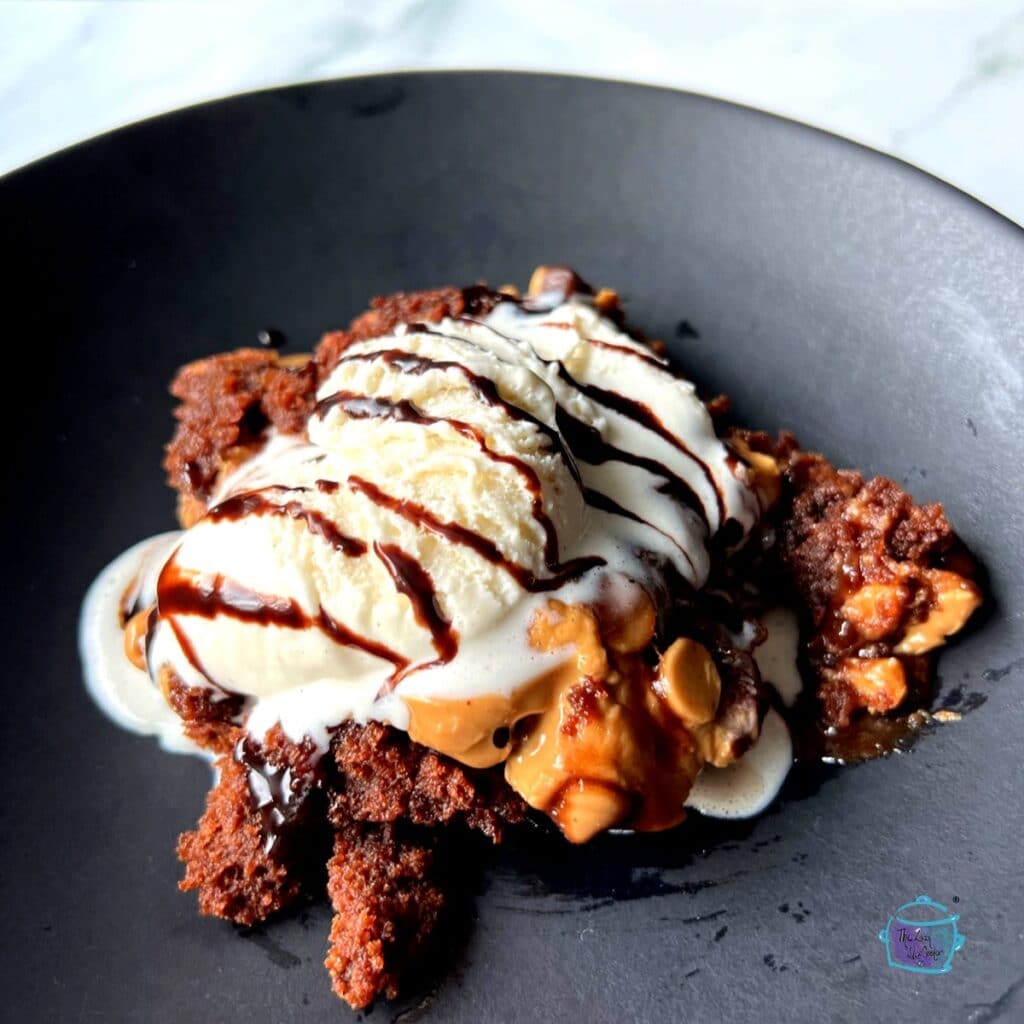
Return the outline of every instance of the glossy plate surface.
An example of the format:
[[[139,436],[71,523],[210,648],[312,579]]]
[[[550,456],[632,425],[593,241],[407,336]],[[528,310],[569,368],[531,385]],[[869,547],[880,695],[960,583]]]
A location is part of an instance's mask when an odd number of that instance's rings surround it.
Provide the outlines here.
[[[242,96],[152,120],[70,149],[0,181],[6,355],[5,641],[8,650],[0,744],[5,794],[0,806],[0,902],[7,1020],[244,1021],[350,1020],[322,969],[330,914],[320,906],[248,935],[196,915],[194,897],[178,894],[174,839],[201,813],[209,769],[114,728],[92,706],[81,683],[74,636],[80,600],[95,572],[128,544],[173,525],[173,495],[162,486],[161,447],[171,428],[167,381],[182,361],[254,341],[269,325],[286,331],[292,352],[311,347],[322,330],[345,323],[374,293],[477,280],[524,282],[535,263],[564,262],[623,293],[632,320],[662,338],[708,392],[728,391],[742,422],[789,429],[839,461],[894,476],[921,499],[944,499],[953,522],[991,571],[991,614],[940,661],[946,699],[976,709],[924,739],[911,754],[809,780],[799,775],[759,821],[634,839],[609,837],[579,851],[528,836],[499,851],[472,885],[476,920],[433,990],[363,1016],[369,1020],[506,1021],[741,1020],[1024,1019],[1023,893],[1024,533],[1020,437],[1024,392],[1024,232],[958,192],[907,166],[818,131],[717,101],[670,91],[550,76],[455,73],[355,79]],[[957,914],[967,942],[944,978],[890,969],[877,935],[895,909],[924,891]]]

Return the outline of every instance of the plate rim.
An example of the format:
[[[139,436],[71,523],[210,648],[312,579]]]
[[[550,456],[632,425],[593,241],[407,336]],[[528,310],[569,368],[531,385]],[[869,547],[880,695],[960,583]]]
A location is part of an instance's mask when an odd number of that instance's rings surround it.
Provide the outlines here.
[[[949,194],[951,199],[963,201],[977,213],[985,215],[1024,244],[1024,226],[972,193],[910,160],[817,124],[751,104],[696,90],[685,89],[663,84],[571,72],[510,68],[453,67],[449,68],[399,68],[273,84],[223,94],[178,106],[120,124],[78,139],[0,174],[0,189],[19,178],[75,151],[143,126],[215,106],[254,98],[291,93],[317,87],[391,79],[472,77],[476,78],[560,81],[586,85],[598,85],[673,95],[720,108],[726,108],[794,127],[821,137],[841,148],[848,147],[895,166],[899,172],[922,176]]]

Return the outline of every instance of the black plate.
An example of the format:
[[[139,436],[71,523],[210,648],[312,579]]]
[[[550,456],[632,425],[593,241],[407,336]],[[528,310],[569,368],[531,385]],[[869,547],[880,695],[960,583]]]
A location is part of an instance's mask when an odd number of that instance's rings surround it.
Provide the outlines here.
[[[162,486],[159,451],[171,428],[166,384],[178,363],[253,340],[271,324],[307,350],[325,327],[343,324],[373,293],[479,279],[522,282],[537,262],[567,262],[624,293],[633,320],[663,338],[708,391],[727,390],[746,423],[792,429],[839,460],[894,476],[922,499],[939,499],[992,574],[992,614],[940,662],[946,694],[978,709],[923,740],[913,753],[830,775],[812,792],[798,780],[758,822],[637,839],[605,839],[581,851],[525,839],[500,852],[477,888],[475,925],[425,1006],[405,1020],[881,1020],[1019,1020],[1024,1012],[1022,765],[1024,633],[1021,412],[1024,401],[1024,237],[1019,229],[951,188],[896,161],[794,123],[702,97],[627,85],[547,76],[458,73],[365,78],[271,91],[202,106],[130,127],[53,156],[0,182],[6,357],[6,640],[10,657],[2,710],[0,840],[6,1020],[186,1021],[346,1020],[322,968],[329,914],[321,907],[245,936],[196,914],[194,898],[176,892],[175,836],[201,812],[209,770],[114,727],[95,710],[82,687],[74,637],[80,598],[96,571],[131,541],[172,526],[172,495]],[[967,944],[945,978],[889,969],[877,934],[897,906],[924,892],[959,912]],[[415,1001],[377,1007],[367,1019],[387,1020]]]

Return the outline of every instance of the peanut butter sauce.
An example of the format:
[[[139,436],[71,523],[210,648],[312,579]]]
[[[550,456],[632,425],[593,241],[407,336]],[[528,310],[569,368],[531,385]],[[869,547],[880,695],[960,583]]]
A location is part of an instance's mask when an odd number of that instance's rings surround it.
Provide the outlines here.
[[[528,629],[530,646],[543,653],[566,652],[563,661],[508,697],[488,695],[468,700],[405,699],[410,711],[410,737],[475,768],[504,763],[506,780],[530,805],[550,815],[571,842],[583,842],[608,827],[625,826],[640,830],[659,830],[673,826],[684,818],[683,804],[703,761],[698,740],[690,726],[704,725],[714,717],[721,682],[706,650],[691,640],[676,642],[656,667],[644,655],[654,637],[654,606],[641,588],[634,587],[627,604],[607,602],[592,606],[550,600]]]

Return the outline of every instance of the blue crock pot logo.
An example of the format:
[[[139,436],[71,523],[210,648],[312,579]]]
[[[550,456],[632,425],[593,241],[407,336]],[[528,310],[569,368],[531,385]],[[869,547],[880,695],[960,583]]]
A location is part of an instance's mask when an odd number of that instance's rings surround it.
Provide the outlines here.
[[[878,938],[885,946],[889,966],[919,973],[940,974],[950,972],[954,955],[967,941],[957,928],[958,914],[950,914],[948,908],[932,900],[927,895],[920,895],[915,900],[899,907],[879,933]]]

